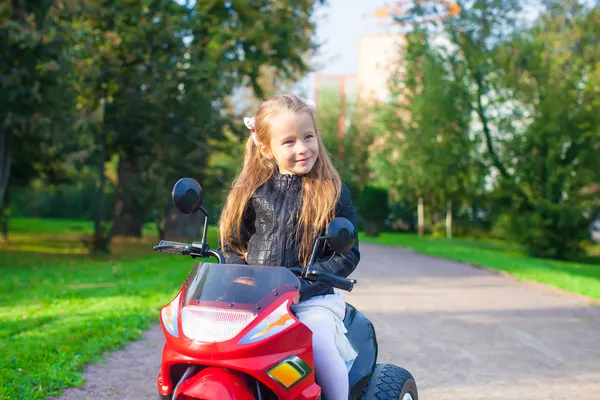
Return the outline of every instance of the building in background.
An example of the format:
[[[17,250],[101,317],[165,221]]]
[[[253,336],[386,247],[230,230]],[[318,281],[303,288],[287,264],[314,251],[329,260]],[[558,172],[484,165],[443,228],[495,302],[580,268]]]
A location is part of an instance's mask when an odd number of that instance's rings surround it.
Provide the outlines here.
[[[323,74],[315,73],[314,78],[314,90],[313,99],[318,100],[324,92],[336,93],[341,103],[356,103],[359,99],[368,102],[387,100],[388,94],[388,83],[392,72],[398,68],[400,61],[400,49],[406,42],[404,34],[374,34],[361,36],[358,43],[358,58],[356,74]]]
[[[392,72],[398,68],[401,46],[405,45],[405,36],[402,34],[377,34],[375,35],[366,35],[361,37],[359,43],[359,54],[356,80],[358,96],[361,100],[368,102],[379,101],[385,101],[388,97],[388,83]]]

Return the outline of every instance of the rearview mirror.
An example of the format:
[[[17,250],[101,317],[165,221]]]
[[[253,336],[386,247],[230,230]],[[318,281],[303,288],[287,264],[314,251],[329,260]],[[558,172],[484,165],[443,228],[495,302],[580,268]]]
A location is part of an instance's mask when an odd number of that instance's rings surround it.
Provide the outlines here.
[[[203,202],[203,192],[199,183],[195,180],[191,178],[182,178],[174,185],[172,193],[172,200],[177,209],[184,214],[192,214],[201,209]]]
[[[327,227],[326,234],[327,240],[331,249],[337,253],[346,253],[350,251],[355,244],[356,236],[356,230],[353,224],[348,219],[341,217],[337,217],[332,220]]]
[[[328,225],[326,231],[326,235],[320,237],[315,241],[309,262],[303,269],[302,276],[307,277],[310,266],[315,262],[318,247],[322,241],[327,240],[332,251],[336,253],[346,253],[350,251],[354,245],[356,240],[356,230],[353,224],[348,219],[341,217],[336,217]]]

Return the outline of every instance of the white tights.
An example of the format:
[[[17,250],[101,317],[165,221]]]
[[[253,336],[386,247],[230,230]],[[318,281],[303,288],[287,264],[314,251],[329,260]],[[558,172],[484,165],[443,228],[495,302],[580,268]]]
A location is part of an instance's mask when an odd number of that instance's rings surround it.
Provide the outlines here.
[[[316,308],[308,312],[299,313],[298,317],[302,323],[306,325],[313,333],[313,347],[315,367],[315,371],[317,384],[321,387],[324,400],[347,400],[349,393],[349,385],[347,368],[345,363],[337,350],[335,342],[335,332],[331,320],[333,317],[330,312]]]

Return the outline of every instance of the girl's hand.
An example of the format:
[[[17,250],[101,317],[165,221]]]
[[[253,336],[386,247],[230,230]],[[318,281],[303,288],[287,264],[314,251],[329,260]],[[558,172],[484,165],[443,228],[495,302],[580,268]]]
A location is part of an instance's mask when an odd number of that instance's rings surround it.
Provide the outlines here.
[[[293,304],[297,304],[298,303],[300,298],[300,294],[298,294],[293,300]]]

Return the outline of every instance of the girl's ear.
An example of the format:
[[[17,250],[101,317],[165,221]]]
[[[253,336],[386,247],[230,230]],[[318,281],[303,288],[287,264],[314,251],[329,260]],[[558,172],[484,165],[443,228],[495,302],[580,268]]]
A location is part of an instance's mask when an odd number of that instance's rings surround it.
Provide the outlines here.
[[[262,155],[266,158],[272,160],[273,158],[272,154],[269,148],[265,144],[261,143],[259,143],[258,146],[258,148]]]

